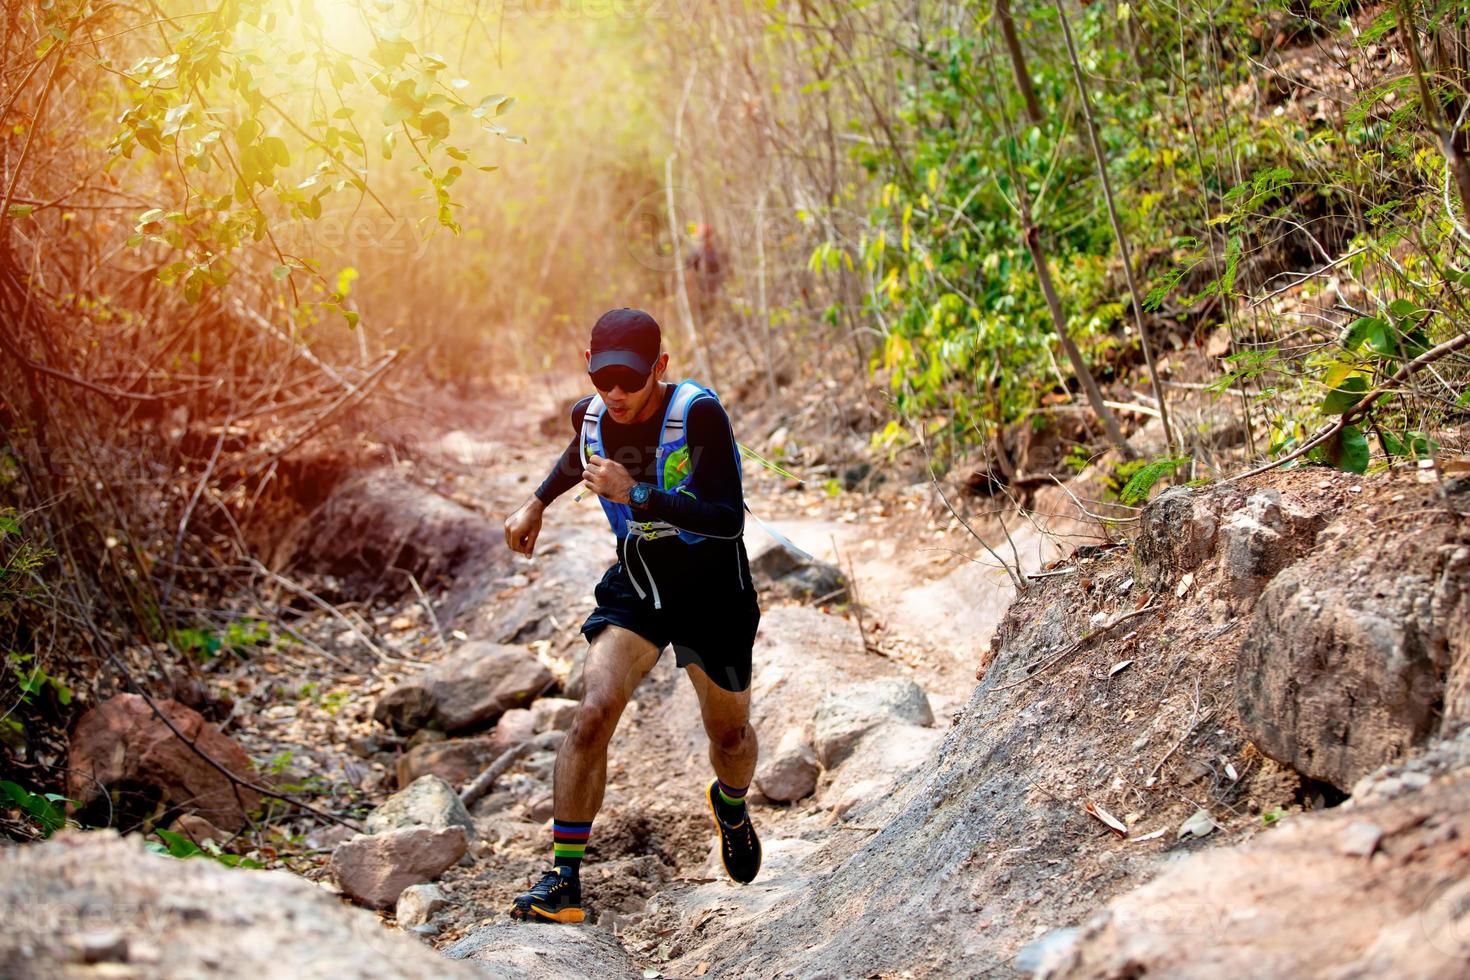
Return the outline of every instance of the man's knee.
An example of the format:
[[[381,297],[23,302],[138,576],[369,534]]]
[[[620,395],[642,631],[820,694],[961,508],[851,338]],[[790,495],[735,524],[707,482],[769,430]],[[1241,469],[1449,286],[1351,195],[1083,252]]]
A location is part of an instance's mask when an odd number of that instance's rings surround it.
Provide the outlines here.
[[[579,705],[567,735],[567,741],[580,748],[604,746],[611,740],[624,706],[624,701],[615,697],[600,696],[589,691]]]
[[[729,722],[715,722],[706,724],[706,731],[712,743],[723,752],[730,753],[736,752],[754,740],[754,732],[748,722],[733,723]]]

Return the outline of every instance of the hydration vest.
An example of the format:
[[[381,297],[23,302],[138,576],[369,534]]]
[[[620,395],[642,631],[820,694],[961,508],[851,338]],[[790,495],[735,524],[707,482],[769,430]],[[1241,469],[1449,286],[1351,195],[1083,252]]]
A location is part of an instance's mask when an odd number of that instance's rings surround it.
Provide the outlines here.
[[[669,397],[661,427],[654,469],[660,489],[695,496],[689,486],[693,468],[687,437],[686,422],[690,407],[701,398],[719,400],[714,391],[688,379],[678,382]],[[687,544],[698,543],[710,535],[698,535],[661,520],[640,521],[629,504],[611,501],[599,495],[599,500],[618,541],[620,559],[626,564],[627,541],[631,540],[651,589],[655,608],[662,608],[658,588],[639,549],[643,541],[676,536]],[[582,423],[580,441],[581,458],[585,469],[590,452],[605,457],[601,429],[606,407],[600,395],[595,393],[586,409]],[[647,595],[630,569],[629,577],[640,599]],[[743,589],[745,582],[736,549],[737,582]],[[743,476],[739,454],[736,450],[737,474]],[[742,536],[737,534],[726,538],[732,541]]]

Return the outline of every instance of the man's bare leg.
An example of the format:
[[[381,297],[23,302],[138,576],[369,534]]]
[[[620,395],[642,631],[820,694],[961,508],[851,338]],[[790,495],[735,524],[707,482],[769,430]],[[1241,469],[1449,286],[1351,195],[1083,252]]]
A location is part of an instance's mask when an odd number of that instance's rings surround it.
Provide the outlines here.
[[[591,643],[584,671],[584,693],[573,722],[558,752],[554,773],[554,813],[557,819],[584,822],[593,821],[602,803],[606,784],[607,749],[623,711],[637,685],[657,661],[660,651],[642,636],[621,627],[609,625],[600,631]]]
[[[755,878],[761,864],[761,847],[744,802],[744,795],[753,778],[758,756],[757,736],[749,721],[750,691],[732,692],[717,686],[699,666],[687,665],[686,671],[698,697],[705,729],[710,741],[709,756],[717,778],[706,788],[706,795],[719,832],[722,861],[732,880],[746,884]]]
[[[717,686],[699,666],[689,665],[685,669],[699,702],[704,726],[710,742],[709,756],[717,777],[729,786],[748,787],[752,781],[758,758],[757,734],[749,723],[750,689],[736,693]]]
[[[583,922],[579,873],[582,853],[604,796],[607,767],[607,749],[623,710],[637,685],[656,662],[660,651],[637,633],[609,625],[599,632],[591,644],[584,670],[584,693],[573,721],[559,749],[554,774],[554,868],[533,889],[514,900],[511,915],[516,918],[571,922]]]

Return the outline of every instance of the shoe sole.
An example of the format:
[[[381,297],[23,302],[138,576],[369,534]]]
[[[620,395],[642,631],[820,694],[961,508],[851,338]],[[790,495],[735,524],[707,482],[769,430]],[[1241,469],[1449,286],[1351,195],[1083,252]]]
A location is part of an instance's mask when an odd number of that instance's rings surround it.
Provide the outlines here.
[[[707,788],[706,794],[707,804],[721,841],[721,862],[731,880],[739,884],[748,884],[749,881],[742,881],[733,874],[725,861],[724,852],[724,829],[719,819],[713,803],[713,795],[716,783],[711,783]],[[756,870],[756,876],[759,872],[759,864]],[[753,875],[750,881],[753,881],[755,876]],[[748,813],[746,819],[750,819]]]
[[[533,906],[526,912],[514,907],[510,913],[512,918],[527,921],[537,921],[537,916],[548,921],[567,924],[584,922],[584,911],[580,908],[568,908],[556,912],[552,912]]]

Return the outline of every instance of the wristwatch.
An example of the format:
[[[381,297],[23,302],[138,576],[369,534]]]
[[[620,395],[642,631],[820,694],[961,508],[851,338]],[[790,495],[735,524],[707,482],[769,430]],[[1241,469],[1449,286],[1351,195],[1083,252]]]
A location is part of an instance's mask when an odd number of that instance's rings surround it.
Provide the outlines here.
[[[636,509],[641,509],[645,508],[655,488],[651,484],[639,482],[629,491],[630,505]]]

